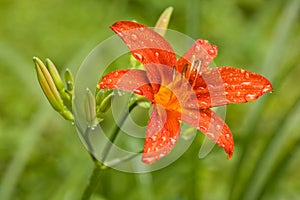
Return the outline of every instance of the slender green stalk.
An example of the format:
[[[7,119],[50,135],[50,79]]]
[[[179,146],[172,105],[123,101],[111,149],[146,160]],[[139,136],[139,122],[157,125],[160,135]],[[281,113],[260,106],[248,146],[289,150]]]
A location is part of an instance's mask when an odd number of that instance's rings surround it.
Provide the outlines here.
[[[120,132],[120,128],[124,123],[131,111],[138,105],[136,100],[129,107],[129,112],[128,112],[123,116],[121,120],[120,125],[115,124],[115,126],[113,130],[111,135],[110,142],[107,143],[103,151],[104,158],[103,156],[103,158],[102,163],[100,163],[95,159],[93,155],[91,155],[93,159],[94,163],[94,169],[92,175],[91,175],[89,183],[85,189],[81,199],[84,200],[89,200],[92,195],[96,190],[99,186],[101,181],[100,177],[102,173],[102,171],[108,168],[104,165],[107,158],[111,150],[112,146]],[[88,137],[88,134],[89,128],[88,128],[85,133],[85,137]],[[136,156],[135,155],[124,159],[128,160],[132,158]],[[119,160],[120,163],[124,160]]]
[[[126,113],[122,118],[119,124],[115,123],[115,126],[113,130],[110,138],[110,142],[107,143],[103,151],[103,158],[102,160],[104,164],[106,164],[105,163],[110,151],[111,151],[112,145],[115,141],[117,137],[120,130],[120,128],[124,123],[126,119],[132,110],[138,105],[136,100],[129,106],[129,112]]]
[[[100,183],[100,177],[102,173],[104,170],[101,164],[96,161],[94,161],[94,168],[91,176],[90,179],[89,183],[85,189],[85,190],[82,196],[81,200],[89,200],[92,195],[96,190],[99,187]]]

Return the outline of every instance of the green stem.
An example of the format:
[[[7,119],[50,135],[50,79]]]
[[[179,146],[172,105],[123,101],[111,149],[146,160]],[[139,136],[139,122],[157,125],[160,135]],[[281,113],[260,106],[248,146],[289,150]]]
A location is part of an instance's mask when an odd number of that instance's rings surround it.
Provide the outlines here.
[[[91,155],[93,159],[94,163],[94,169],[90,178],[90,180],[88,184],[85,189],[81,199],[84,200],[89,200],[92,195],[99,186],[101,173],[105,169],[107,169],[107,167],[103,165],[105,162],[111,150],[112,146],[112,145],[116,139],[120,130],[120,128],[124,123],[126,119],[132,110],[138,105],[136,101],[129,106],[129,112],[126,113],[121,120],[119,126],[116,124],[112,132],[111,139],[110,137],[110,142],[107,143],[103,151],[103,155],[104,155],[102,162],[103,164],[100,163]],[[131,157],[125,159],[130,159],[134,157],[135,156],[129,156]],[[84,137],[87,137],[86,133]]]
[[[89,200],[92,195],[99,186],[100,184],[100,179],[101,173],[103,170],[102,166],[96,161],[94,161],[94,169],[90,178],[90,179],[89,183],[85,189],[85,190],[82,196],[81,200]]]
[[[121,120],[119,124],[120,125],[116,124],[112,132],[112,134],[110,138],[110,142],[107,143],[103,151],[103,157],[102,161],[104,165],[108,156],[110,151],[111,151],[112,146],[116,139],[120,130],[120,128],[124,123],[126,119],[132,110],[138,105],[136,100],[129,106],[129,112],[125,113],[125,114]]]

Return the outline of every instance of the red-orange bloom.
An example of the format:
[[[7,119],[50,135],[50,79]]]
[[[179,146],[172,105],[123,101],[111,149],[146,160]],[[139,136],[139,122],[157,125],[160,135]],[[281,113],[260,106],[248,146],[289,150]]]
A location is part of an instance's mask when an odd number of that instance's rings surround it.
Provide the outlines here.
[[[232,156],[234,149],[233,137],[229,128],[223,120],[209,108],[233,103],[243,103],[252,101],[266,93],[272,91],[272,86],[269,80],[258,74],[241,69],[225,66],[227,67],[208,68],[209,65],[217,54],[217,46],[210,45],[208,41],[200,39],[195,42],[179,60],[176,59],[176,55],[170,44],[160,35],[151,29],[145,26],[134,22],[124,21],[120,21],[111,26],[112,30],[117,33],[129,48],[133,56],[143,64],[146,70],[131,69],[114,71],[104,76],[98,84],[98,89],[111,88],[116,88],[122,90],[130,91],[148,98],[153,105],[149,121],[146,130],[146,136],[143,154],[142,161],[149,164],[159,159],[169,153],[179,138],[180,126],[180,120],[195,127],[215,142],[226,151],[228,158]]]

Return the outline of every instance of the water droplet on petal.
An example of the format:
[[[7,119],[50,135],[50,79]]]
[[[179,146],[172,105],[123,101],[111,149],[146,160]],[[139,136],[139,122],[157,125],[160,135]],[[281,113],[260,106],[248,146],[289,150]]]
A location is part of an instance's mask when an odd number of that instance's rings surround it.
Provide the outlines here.
[[[201,50],[201,46],[200,45],[196,45],[195,48],[195,52],[199,52]]]
[[[211,139],[214,139],[215,137],[216,136],[212,133],[211,132],[207,132],[207,136]]]
[[[250,75],[247,71],[244,76],[245,76],[246,79],[249,79],[250,77]]]
[[[262,90],[262,93],[271,92],[272,90],[272,86],[270,85],[265,86]]]
[[[157,56],[158,58],[159,54],[158,52],[157,52],[155,52],[155,56]]]
[[[133,53],[133,54],[139,61],[143,61],[143,56],[141,54],[137,53]]]
[[[107,81],[108,84],[112,83],[112,79],[109,78]]]
[[[241,85],[247,86],[251,85],[251,82],[249,82],[245,81],[247,82],[242,82]]]
[[[115,77],[118,77],[119,73],[118,71],[115,71],[114,74]]]
[[[253,100],[257,99],[257,95],[255,94],[248,94],[245,96],[245,100],[248,102],[255,101]]]
[[[131,37],[132,40],[136,40],[137,38],[138,37],[134,34],[132,34]]]
[[[172,138],[170,138],[170,140],[171,144],[175,144],[176,143],[176,139]]]
[[[212,56],[216,54],[214,53],[216,53],[214,49],[210,49],[206,52],[208,52],[208,54]]]
[[[133,92],[139,95],[143,95],[143,94],[142,90],[138,89],[134,89]]]
[[[196,128],[200,130],[202,131],[205,132],[207,131],[207,128],[204,126],[200,126]]]
[[[207,107],[208,103],[203,101],[201,101],[199,106],[201,107],[205,106],[203,107]]]

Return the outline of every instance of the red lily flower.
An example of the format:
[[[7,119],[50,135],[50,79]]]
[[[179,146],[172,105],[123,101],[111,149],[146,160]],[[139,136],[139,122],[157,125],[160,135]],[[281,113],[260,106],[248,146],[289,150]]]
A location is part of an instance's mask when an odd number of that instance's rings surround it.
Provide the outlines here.
[[[229,128],[223,120],[209,108],[233,103],[243,103],[252,101],[266,93],[272,91],[272,86],[269,80],[258,74],[241,69],[225,66],[227,67],[207,68],[217,54],[217,46],[211,46],[209,42],[201,39],[197,40],[179,60],[176,59],[176,55],[170,44],[161,36],[151,29],[145,26],[134,22],[124,21],[120,21],[111,26],[112,30],[117,33],[129,48],[133,56],[143,64],[146,70],[131,69],[114,71],[104,76],[98,84],[98,89],[110,88],[114,88],[133,92],[149,99],[153,106],[148,124],[146,130],[146,136],[142,158],[143,162],[149,164],[159,159],[169,153],[175,144],[179,137],[180,127],[180,120],[189,124],[195,127],[215,142],[226,151],[228,158],[232,156],[234,149],[233,137]]]

